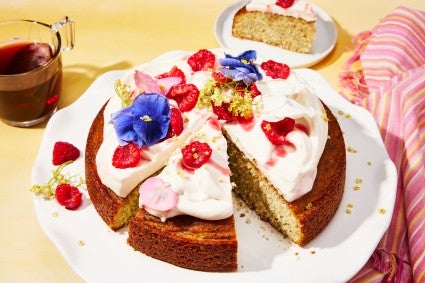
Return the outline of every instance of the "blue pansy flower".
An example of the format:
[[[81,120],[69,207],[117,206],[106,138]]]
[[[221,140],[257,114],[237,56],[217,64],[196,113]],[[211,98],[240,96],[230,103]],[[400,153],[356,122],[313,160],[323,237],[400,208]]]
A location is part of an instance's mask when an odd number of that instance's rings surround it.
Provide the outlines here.
[[[224,67],[220,70],[224,75],[230,78],[235,81],[243,81],[247,85],[263,78],[257,67],[253,62],[256,60],[256,50],[248,50],[235,57],[225,53],[225,58],[220,59],[220,64]]]
[[[132,105],[112,114],[111,118],[121,146],[130,142],[134,142],[139,146],[150,146],[156,143],[165,137],[168,131],[170,120],[171,111],[170,106],[166,97],[162,95],[154,93],[149,93],[147,94],[142,94],[136,97],[133,102]]]

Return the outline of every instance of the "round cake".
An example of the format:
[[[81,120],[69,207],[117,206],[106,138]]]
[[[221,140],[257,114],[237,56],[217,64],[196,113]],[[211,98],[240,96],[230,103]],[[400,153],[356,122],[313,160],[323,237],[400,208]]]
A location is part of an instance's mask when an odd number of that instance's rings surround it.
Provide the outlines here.
[[[112,96],[100,110],[93,122],[87,140],[85,159],[86,181],[91,201],[104,222],[114,231],[128,224],[128,244],[147,255],[185,268],[208,271],[232,271],[237,269],[237,254],[238,246],[233,213],[233,197],[240,198],[264,220],[268,222],[294,243],[303,246],[316,237],[330,222],[339,206],[343,194],[345,179],[345,146],[340,127],[331,112],[317,97],[311,87],[284,63],[258,59],[255,51],[251,50],[238,54],[217,50],[203,49],[193,53],[180,51],[168,53],[153,61],[129,71],[127,75],[115,82],[116,95]]]

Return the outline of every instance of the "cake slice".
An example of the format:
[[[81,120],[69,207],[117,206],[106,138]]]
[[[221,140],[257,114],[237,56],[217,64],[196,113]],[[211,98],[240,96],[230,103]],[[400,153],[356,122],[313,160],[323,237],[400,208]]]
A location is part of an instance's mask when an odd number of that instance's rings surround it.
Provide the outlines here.
[[[186,268],[207,271],[232,271],[237,269],[237,244],[233,213],[233,208],[230,178],[230,170],[228,166],[227,143],[222,133],[217,119],[212,115],[205,123],[203,127],[191,137],[173,153],[161,173],[144,181],[140,187],[140,209],[136,216],[130,220],[128,243],[137,250],[149,256]]]
[[[312,45],[315,38],[316,30],[315,25],[316,17],[313,10],[307,1],[301,0],[290,1],[268,0],[252,0],[245,6],[238,10],[234,17],[232,27],[232,35],[237,38],[258,41],[292,51],[302,53],[312,53]]]

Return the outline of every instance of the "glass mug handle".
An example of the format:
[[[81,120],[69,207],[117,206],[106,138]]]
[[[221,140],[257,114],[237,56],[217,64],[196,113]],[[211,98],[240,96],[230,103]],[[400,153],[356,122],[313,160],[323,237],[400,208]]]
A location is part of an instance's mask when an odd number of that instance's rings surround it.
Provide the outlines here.
[[[51,25],[50,27],[53,31],[58,32],[60,33],[62,40],[62,46],[61,50],[65,51],[69,51],[73,49],[75,41],[75,25],[74,21],[67,16],[64,17],[64,18]]]

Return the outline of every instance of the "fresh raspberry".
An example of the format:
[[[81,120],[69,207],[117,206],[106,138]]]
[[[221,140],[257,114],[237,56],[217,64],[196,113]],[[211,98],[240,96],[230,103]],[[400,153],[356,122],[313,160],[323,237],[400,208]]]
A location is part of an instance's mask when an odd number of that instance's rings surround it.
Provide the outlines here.
[[[290,7],[294,4],[294,0],[277,0],[276,2],[276,6],[277,5],[285,9]]]
[[[251,93],[251,97],[254,98],[259,95],[261,95],[261,93],[258,89],[255,83],[254,83],[250,85],[249,88],[249,89]]]
[[[220,72],[213,72],[212,75],[213,79],[215,80],[219,87],[222,84],[228,83],[232,81],[232,79],[226,76]]]
[[[141,155],[140,148],[134,143],[129,143],[123,146],[118,146],[115,150],[113,156],[112,163],[114,167],[122,169],[134,167],[136,167],[139,163],[141,159]]]
[[[271,143],[275,145],[282,145],[288,142],[286,140],[286,135],[292,131],[294,130],[295,124],[295,120],[291,118],[287,117],[284,118],[284,119],[276,122],[262,121],[261,126],[261,128]]]
[[[187,145],[183,148],[181,150],[183,157],[182,163],[183,167],[191,170],[199,168],[209,160],[212,154],[212,150],[210,146],[206,143],[202,143],[198,141],[194,141]]]
[[[186,80],[184,72],[177,67],[178,66],[173,66],[171,70],[169,72],[161,74],[155,77],[158,79],[160,79],[170,77],[176,77],[181,78],[181,84],[185,84],[186,82]]]
[[[202,49],[191,55],[188,59],[188,63],[191,67],[193,71],[205,71],[214,67],[215,63],[215,56],[211,51],[204,49]]]
[[[60,165],[68,161],[74,161],[80,156],[80,152],[78,148],[77,148],[73,145],[67,142],[59,141],[54,144],[52,161],[53,165]]]
[[[59,204],[63,206],[65,206],[66,209],[73,210],[77,209],[81,204],[82,200],[82,194],[78,189],[78,188],[73,186],[69,184],[63,183],[65,184],[59,184],[56,188],[55,193],[55,197]]]
[[[174,136],[179,136],[183,130],[183,124],[184,126],[183,119],[181,113],[178,109],[173,107],[172,109],[171,107],[170,125],[168,130],[166,138],[170,138]]]
[[[216,114],[218,119],[220,120],[224,120],[229,123],[234,122],[237,120],[237,117],[233,116],[231,112],[229,110],[230,103],[223,102],[220,106],[215,105],[212,101],[211,103],[212,107],[214,113]]]
[[[199,91],[197,87],[195,85],[191,84],[179,84],[171,87],[168,93],[167,92],[167,97],[173,99],[178,103],[179,109],[183,112],[190,111],[196,106],[199,95]]]
[[[266,72],[266,76],[267,75],[274,79],[280,78],[282,79],[286,79],[289,77],[290,73],[290,67],[287,65],[283,63],[279,63],[272,60],[269,60],[263,63],[259,66]]]

